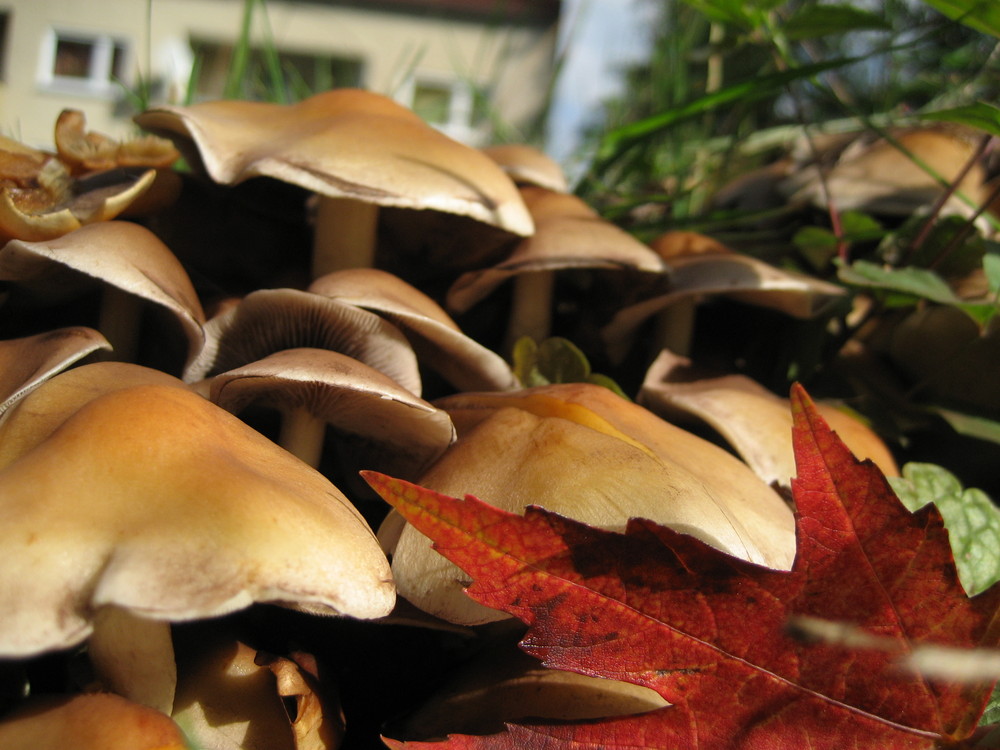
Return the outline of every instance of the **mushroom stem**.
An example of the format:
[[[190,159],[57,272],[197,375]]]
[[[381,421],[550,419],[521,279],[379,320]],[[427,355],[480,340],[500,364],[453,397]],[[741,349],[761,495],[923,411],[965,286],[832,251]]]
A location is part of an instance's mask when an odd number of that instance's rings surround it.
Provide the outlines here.
[[[518,274],[513,281],[514,285],[509,318],[503,351],[508,353],[512,351],[515,344],[521,337],[528,336],[538,342],[548,338],[551,327],[551,313],[553,301],[555,276],[552,270]]]
[[[677,300],[656,315],[651,351],[654,355],[666,348],[678,356],[690,356],[695,321],[696,301],[695,297],[686,297]]]
[[[326,426],[326,422],[316,416],[305,407],[297,407],[283,412],[279,440],[281,446],[310,466],[314,468],[318,467],[322,452]]]
[[[376,231],[379,206],[350,198],[338,198],[319,195],[318,200],[314,236],[312,274],[314,279],[334,271],[352,268],[374,268],[376,244]]]
[[[169,715],[172,711],[177,680],[176,666],[169,622],[138,617],[118,606],[107,605],[100,608],[94,619],[94,630],[88,642],[88,650],[93,668],[104,687],[135,702],[157,709]]]
[[[98,329],[112,346],[113,351],[107,357],[117,361],[133,363],[137,360],[137,350],[142,309],[142,300],[136,295],[114,286],[107,285],[102,294],[99,315]]]

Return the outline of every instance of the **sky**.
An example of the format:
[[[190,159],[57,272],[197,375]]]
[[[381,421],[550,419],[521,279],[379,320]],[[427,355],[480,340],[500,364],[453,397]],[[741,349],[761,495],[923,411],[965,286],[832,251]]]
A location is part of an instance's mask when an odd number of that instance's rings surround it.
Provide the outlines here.
[[[631,63],[642,60],[647,54],[650,40],[649,27],[655,5],[647,0],[563,0],[564,19],[560,24],[559,51],[566,50],[564,66],[557,81],[549,124],[546,152],[560,163],[571,177],[579,172],[581,165],[579,157],[583,127],[597,120],[601,112],[600,103],[620,91],[622,80],[621,69]]]

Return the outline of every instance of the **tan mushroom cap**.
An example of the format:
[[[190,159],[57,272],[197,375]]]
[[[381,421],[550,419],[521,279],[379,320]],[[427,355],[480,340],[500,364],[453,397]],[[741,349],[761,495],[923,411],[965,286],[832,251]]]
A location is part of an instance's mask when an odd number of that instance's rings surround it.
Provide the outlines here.
[[[385,317],[405,334],[413,347],[419,361],[438,372],[460,391],[483,390],[508,390],[518,386],[517,380],[507,362],[497,354],[463,333],[451,317],[428,295],[394,275],[377,269],[350,269],[327,274],[315,280],[309,287],[309,291],[366,309]]]
[[[298,412],[305,412],[303,419],[316,422],[321,433],[328,424],[339,432],[362,437],[369,445],[366,468],[379,467],[380,471],[406,477],[414,477],[442,454],[455,438],[454,427],[448,414],[413,394],[381,372],[345,355],[327,350],[300,348],[279,351],[255,362],[215,376],[211,381],[210,398],[214,403],[237,415],[251,403],[268,405],[286,414],[285,421],[294,423]],[[283,426],[282,445],[306,460],[294,447],[297,443],[296,435],[288,436]]]
[[[790,401],[772,393],[755,381],[742,375],[729,375],[684,382],[672,382],[672,373],[690,363],[664,350],[650,367],[638,398],[640,404],[671,421],[681,421],[678,416],[703,420],[724,437],[761,479],[787,487],[797,472],[792,444],[792,421]],[[859,459],[870,458],[888,476],[898,476],[899,470],[886,444],[863,423],[829,404],[816,403],[821,414]]]
[[[309,654],[297,653],[288,658],[266,654],[239,642],[209,643],[192,654],[182,654],[180,659],[178,691],[172,716],[198,747],[249,750],[334,750],[340,746],[345,731],[344,717],[337,702],[332,699],[330,685],[322,686],[315,673],[315,661]],[[286,702],[295,705],[291,711],[286,706]]]
[[[472,495],[516,513],[531,503],[592,525],[621,531],[630,517],[649,518],[695,536],[724,551],[759,564],[788,569],[793,561],[795,543],[792,513],[782,499],[744,464],[722,449],[676,427],[606,389],[586,384],[568,384],[492,394],[460,394],[436,402],[450,413],[458,429],[459,439],[419,481],[423,486],[454,496]],[[501,614],[470,601],[461,590],[462,573],[431,549],[428,540],[409,526],[401,527],[398,515],[390,514],[379,532],[380,541],[393,555],[393,570],[400,595],[433,615],[462,624],[476,624],[502,618]]]
[[[483,148],[482,151],[494,161],[519,185],[533,185],[554,191],[566,193],[569,188],[564,172],[557,162],[537,148],[523,144],[501,144]]]
[[[0,602],[5,615],[0,626],[0,654],[21,657],[78,644],[92,632],[95,616],[105,608],[124,609],[139,617],[161,622],[210,617],[266,601],[308,612],[370,618],[383,616],[393,608],[394,591],[387,563],[363,517],[331,483],[231,415],[187,390],[150,384],[117,391],[93,399],[69,417],[48,438],[0,472],[0,495],[5,522],[0,530],[5,556]]]
[[[129,363],[102,361],[82,365],[57,374],[46,380],[11,406],[0,421],[0,469],[8,465],[48,438],[65,420],[87,403],[98,397],[115,391],[142,385],[158,385],[187,389],[186,385],[176,377],[155,369]]]
[[[136,170],[115,170],[109,177],[78,181],[74,187],[68,172],[58,159],[52,158],[41,169],[38,186],[27,191],[8,187],[0,189],[0,242],[15,239],[36,242],[56,238],[87,225],[111,220],[118,216],[143,195],[155,181],[156,173],[155,169]]]
[[[110,345],[100,333],[92,329],[82,326],[59,329],[45,333],[0,342],[0,416],[4,413],[11,405],[41,383],[94,351],[110,349]]]
[[[839,211],[854,210],[907,216],[938,198],[944,189],[938,181],[905,152],[911,153],[949,183],[958,178],[961,170],[973,155],[975,150],[972,138],[953,129],[933,127],[913,129],[895,133],[893,138],[900,148],[884,138],[870,144],[858,141],[845,149],[822,182],[814,170],[790,177],[786,188],[791,194],[790,201],[808,201],[825,208],[830,200]],[[978,204],[985,198],[984,169],[976,163],[960,182],[959,191]],[[948,200],[948,207],[968,216],[973,211],[955,196]]]
[[[464,312],[488,295],[503,282],[518,275],[572,268],[634,269],[654,273],[663,273],[667,266],[651,249],[615,225],[603,219],[583,201],[574,195],[529,186],[521,189],[522,195],[536,223],[535,234],[520,242],[506,259],[491,268],[469,272],[459,277],[448,291],[446,303],[449,310]]]
[[[204,314],[198,297],[184,268],[170,250],[149,229],[130,222],[110,221],[86,226],[54,239],[37,242],[13,240],[0,249],[0,279],[12,282],[43,295],[70,291],[86,278],[105,284],[108,288],[159,306],[169,312],[177,321],[186,339],[189,360],[204,346]],[[112,332],[118,324],[134,324],[137,311],[117,309],[102,321],[103,333],[116,345],[129,346],[131,342],[121,341]],[[117,299],[124,303],[128,298]]]
[[[672,272],[670,285],[666,293],[653,295],[619,310],[602,330],[601,335],[613,359],[623,356],[637,328],[649,318],[681,302],[696,302],[708,296],[719,295],[747,304],[775,310],[796,318],[809,318],[820,314],[846,293],[842,287],[798,273],[778,268],[753,257],[733,251],[716,241],[687,233],[670,232],[655,239],[651,245],[664,256]]]
[[[416,395],[421,395],[421,380],[416,357],[410,344],[398,328],[374,313],[356,306],[314,293],[292,289],[264,289],[252,293],[211,319],[206,326],[206,343],[201,353],[185,370],[184,381],[192,382],[254,362],[279,350],[303,347],[338,351],[380,371]]]
[[[179,727],[165,714],[111,693],[89,693],[68,697],[34,698],[0,720],[0,746],[8,750],[159,750],[188,750],[189,746]]]
[[[427,209],[468,216],[519,235],[531,234],[532,223],[511,181],[488,157],[451,139],[427,125],[418,116],[385,96],[355,89],[336,89],[315,95],[293,105],[238,101],[214,101],[187,106],[159,106],[135,117],[139,126],[158,134],[191,139],[208,174],[216,181],[230,185],[260,174],[293,183],[326,196],[351,198],[386,206]]]

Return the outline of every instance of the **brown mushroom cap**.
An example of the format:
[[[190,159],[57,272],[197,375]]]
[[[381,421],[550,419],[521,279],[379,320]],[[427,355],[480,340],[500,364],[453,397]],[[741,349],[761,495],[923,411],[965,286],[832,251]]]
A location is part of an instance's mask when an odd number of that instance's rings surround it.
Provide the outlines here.
[[[404,388],[379,371],[345,355],[325,350],[300,348],[279,351],[255,362],[215,376],[211,382],[210,399],[236,415],[252,403],[268,405],[287,414],[286,421],[294,422],[291,416],[300,411],[316,421],[321,432],[327,424],[339,432],[360,437],[375,451],[368,450],[366,467],[381,467],[380,471],[404,477],[414,477],[440,456],[454,439],[455,431],[448,415]],[[294,447],[299,443],[283,429],[281,445],[306,460]]]
[[[750,378],[740,375],[730,375],[699,379],[687,382],[673,380],[677,372],[690,363],[664,350],[648,369],[638,400],[645,407],[671,421],[699,419],[716,429],[763,481],[788,487],[796,472],[792,440],[792,418],[789,400],[775,395]],[[891,453],[879,437],[861,422],[829,404],[816,403],[824,418],[859,458],[873,460],[886,475],[898,476],[899,472]]]
[[[107,287],[156,305],[168,311],[178,322],[186,338],[189,359],[200,351],[204,343],[204,313],[187,273],[170,250],[148,229],[130,222],[115,221],[92,224],[51,240],[36,242],[13,240],[0,249],[0,278],[42,295],[69,293],[83,281],[102,281]],[[118,310],[100,324],[112,330],[117,324],[135,322],[126,319],[136,314],[135,310]],[[103,330],[115,346],[131,346],[129,341],[121,341],[109,330]]]
[[[519,243],[505,260],[490,268],[466,273],[459,277],[449,290],[446,302],[448,308],[458,312],[466,311],[490,293],[503,282],[518,275],[572,268],[634,269],[659,274],[666,270],[665,264],[652,250],[618,227],[602,218],[578,197],[537,187],[525,187],[521,192],[536,224],[535,234]]]
[[[435,302],[420,290],[392,274],[376,269],[350,269],[327,274],[315,280],[309,287],[309,291],[375,312],[396,325],[407,337],[413,347],[419,361],[440,373],[460,391],[483,390],[507,390],[517,387],[518,383],[509,365],[497,354],[463,333],[449,315]]]
[[[0,416],[4,413],[11,405],[41,383],[78,360],[99,349],[110,349],[110,345],[100,333],[92,329],[81,326],[61,329],[22,338],[0,341]]]
[[[655,415],[601,387],[584,384],[565,384],[505,393],[460,394],[435,402],[451,414],[460,438],[419,480],[420,484],[455,497],[470,494],[515,513],[531,503],[604,529],[622,530],[630,517],[645,517],[693,535],[726,552],[760,564],[788,569],[794,556],[794,526],[791,512],[782,499],[744,464],[720,448],[659,419]],[[399,528],[398,515],[390,514],[378,532],[381,542],[393,554],[393,569],[399,593],[412,603],[436,616],[461,624],[475,624],[501,618],[501,614],[470,601],[461,590],[462,573],[432,550],[428,540],[409,526]]]
[[[179,727],[165,714],[110,693],[89,693],[68,697],[47,697],[30,699],[26,704],[0,719],[0,746],[9,750],[128,750],[188,750],[189,746]]]
[[[543,152],[531,146],[520,144],[502,144],[483,148],[482,151],[494,161],[519,185],[532,185],[563,193],[570,192],[564,172],[557,162]]]
[[[0,654],[22,657],[74,645],[90,635],[95,615],[105,607],[125,609],[142,618],[164,621],[212,617],[260,602],[273,602],[308,612],[371,618],[388,614],[395,599],[388,565],[364,519],[331,483],[223,410],[182,388],[149,385],[115,391],[86,403],[37,446],[0,471],[0,502],[5,522],[0,530],[5,556],[0,604],[6,614],[0,625]]]
[[[399,329],[376,314],[353,305],[317,294],[293,289],[266,289],[252,292],[235,305],[229,306],[205,325],[206,343],[201,353],[185,370],[184,379],[189,383],[254,362],[279,350],[303,347],[338,351],[382,372],[416,395],[420,395],[421,387],[419,368],[413,349]]]
[[[214,101],[187,106],[158,106],[134,118],[141,127],[164,136],[180,137],[179,146],[190,159],[195,153],[213,180],[229,185],[260,174],[293,183],[326,196],[356,199],[385,206],[428,209],[464,215],[523,236],[532,232],[532,223],[511,182],[490,158],[437,132],[409,110],[386,97],[357,89],[338,89],[317,94],[291,106],[243,101]],[[188,138],[197,151],[186,146]]]

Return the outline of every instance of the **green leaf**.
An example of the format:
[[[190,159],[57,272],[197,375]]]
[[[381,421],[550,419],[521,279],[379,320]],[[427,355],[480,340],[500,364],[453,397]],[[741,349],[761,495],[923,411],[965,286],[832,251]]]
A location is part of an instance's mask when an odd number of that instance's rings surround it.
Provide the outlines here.
[[[810,78],[824,72],[857,62],[859,58],[839,58],[753,78],[724,88],[681,106],[609,131],[602,137],[593,169],[599,173],[632,147],[682,122],[725,105],[737,102],[744,104],[766,98],[794,81]]]
[[[569,340],[561,337],[551,337],[539,344],[529,337],[523,337],[515,343],[512,353],[513,370],[523,386],[529,387],[560,383],[588,382],[608,388],[623,398],[628,398],[619,386],[609,377],[598,373],[593,373],[585,354]]]
[[[978,31],[1000,38],[1000,4],[993,0],[925,0],[926,3],[946,16]]]
[[[995,298],[1000,294],[1000,255],[992,254],[985,254],[982,263],[990,292]]]
[[[863,260],[858,260],[847,266],[839,263],[838,278],[843,282],[850,285],[882,290],[887,294],[883,301],[889,306],[906,306],[922,299],[953,306],[968,314],[979,325],[984,325],[999,311],[996,303],[968,303],[957,297],[945,281],[935,272],[929,269],[912,267],[891,268]]]
[[[978,489],[963,489],[958,479],[944,468],[932,464],[910,463],[903,466],[902,477],[888,479],[891,485],[905,506],[913,512],[929,503],[934,503],[942,514],[956,561],[960,579],[967,593],[972,596],[986,589],[1000,578],[1000,512],[987,495]]]
[[[803,7],[784,24],[783,29],[789,40],[800,40],[826,36],[832,34],[864,30],[892,31],[892,26],[883,17],[871,12],[847,5],[813,5]]]
[[[923,113],[920,118],[936,121],[945,121],[958,123],[981,130],[993,136],[1000,136],[1000,108],[984,102],[976,102],[972,104],[949,109]]]
[[[1000,683],[998,683],[993,692],[985,710],[980,720],[980,726],[985,726],[1000,723]]]
[[[940,407],[930,407],[933,412],[942,418],[958,433],[965,436],[1000,444],[1000,422],[984,417],[976,415],[971,415]]]

